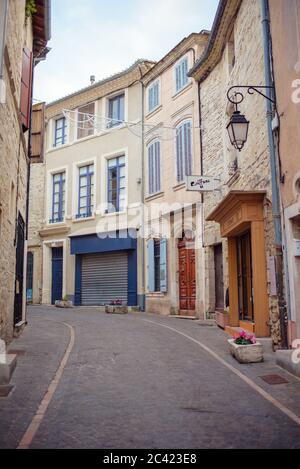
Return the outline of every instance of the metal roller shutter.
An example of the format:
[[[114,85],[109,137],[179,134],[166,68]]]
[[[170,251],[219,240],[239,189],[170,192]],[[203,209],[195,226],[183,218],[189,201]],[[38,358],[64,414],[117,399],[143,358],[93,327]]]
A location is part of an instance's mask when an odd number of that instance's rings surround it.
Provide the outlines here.
[[[128,256],[126,252],[120,252],[116,253],[110,253],[87,255],[83,256],[82,261],[82,305],[89,306],[109,304],[114,300],[121,300],[126,305],[128,301]]]

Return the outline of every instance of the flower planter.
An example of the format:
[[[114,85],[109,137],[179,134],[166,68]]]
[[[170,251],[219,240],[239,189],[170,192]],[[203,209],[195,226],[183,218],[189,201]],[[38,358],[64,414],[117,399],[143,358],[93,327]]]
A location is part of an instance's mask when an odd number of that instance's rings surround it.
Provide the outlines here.
[[[263,362],[263,346],[259,343],[247,345],[239,345],[235,343],[235,339],[228,340],[231,354],[239,363],[243,364],[258,363]]]
[[[55,306],[58,308],[73,308],[73,305],[72,301],[62,300],[58,300],[55,302]]]
[[[106,313],[109,314],[127,314],[128,312],[128,307],[126,306],[117,306],[113,305],[115,306],[106,306],[105,309]]]

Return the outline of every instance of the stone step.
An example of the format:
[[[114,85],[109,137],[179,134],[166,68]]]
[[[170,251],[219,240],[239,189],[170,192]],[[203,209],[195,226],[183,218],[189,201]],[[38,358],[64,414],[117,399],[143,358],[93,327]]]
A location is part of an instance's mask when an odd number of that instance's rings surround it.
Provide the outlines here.
[[[298,362],[299,358],[299,353],[297,357],[293,357],[295,350],[277,350],[275,355],[276,357],[276,361],[277,365],[293,374],[299,378],[300,378],[300,363]]]
[[[6,357],[6,363],[0,363],[0,385],[7,385],[10,383],[11,377],[16,367],[17,361],[17,355],[13,354],[7,354]]]

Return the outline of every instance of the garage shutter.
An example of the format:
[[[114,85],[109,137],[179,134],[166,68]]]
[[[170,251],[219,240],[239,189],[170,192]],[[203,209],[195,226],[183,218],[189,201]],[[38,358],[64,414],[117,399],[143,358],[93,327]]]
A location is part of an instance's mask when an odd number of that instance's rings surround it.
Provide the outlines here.
[[[121,253],[111,253],[87,255],[83,256],[82,261],[82,305],[87,306],[110,304],[114,300],[121,300],[126,305],[128,301],[128,254],[123,252]]]

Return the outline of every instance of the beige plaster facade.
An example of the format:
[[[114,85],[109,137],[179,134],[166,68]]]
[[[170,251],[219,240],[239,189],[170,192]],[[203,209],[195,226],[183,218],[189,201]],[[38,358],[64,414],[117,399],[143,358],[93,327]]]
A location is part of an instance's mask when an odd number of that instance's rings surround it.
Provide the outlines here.
[[[97,235],[121,229],[140,229],[141,219],[135,214],[141,212],[142,197],[142,140],[141,136],[142,110],[142,91],[141,76],[152,67],[153,63],[140,60],[127,70],[46,106],[46,138],[44,163],[34,164],[31,176],[31,190],[29,250],[33,252],[35,257],[33,301],[50,304],[53,283],[51,265],[52,248],[63,247],[62,297],[66,297],[75,302],[75,274],[76,256],[71,253],[71,239]],[[125,158],[126,197],[124,210],[116,214],[107,213],[108,205],[108,161],[121,156]],[[94,207],[89,217],[78,218],[78,184],[79,168],[94,164]],[[53,223],[52,217],[53,189],[53,175],[65,172],[65,201],[64,216],[61,221]],[[78,123],[78,107],[95,102],[95,112],[92,135],[78,139],[77,127]],[[124,93],[125,101],[124,122],[115,127],[108,128],[108,105],[110,98]],[[64,116],[64,110],[72,111],[67,116],[67,136],[63,145],[54,147],[55,120]],[[143,276],[140,268],[138,269],[137,292],[139,303],[143,297]],[[138,265],[142,265],[142,242],[137,240]]]
[[[286,235],[285,242],[286,246],[288,279],[287,288],[289,303],[289,345],[292,345],[293,340],[300,338],[300,292],[298,287],[300,283],[300,252],[296,250],[300,239],[300,178],[299,147],[300,123],[299,119],[300,105],[300,0],[271,0],[270,5],[271,29],[273,50],[274,70],[276,90],[278,118],[280,125],[277,131],[279,136],[279,152],[281,176],[281,192],[283,216],[283,223]],[[289,30],[287,35],[286,27],[287,23]]]
[[[186,191],[185,179],[178,183],[176,165],[176,128],[186,122],[190,122],[191,128],[191,174],[201,174],[200,161],[200,138],[198,85],[194,79],[190,78],[180,90],[176,90],[176,68],[186,57],[189,70],[202,54],[207,43],[208,35],[206,31],[199,34],[192,34],[186,38],[155,65],[143,79],[144,89],[144,111],[145,115],[144,156],[145,228],[145,260],[146,308],[148,312],[166,315],[192,315],[196,317],[204,317],[203,290],[204,286],[201,266],[203,265],[201,241],[200,243],[202,213],[198,194]],[[184,310],[180,307],[180,278],[179,253],[178,244],[185,230],[192,230],[196,236],[195,245],[195,290],[195,307],[192,311]],[[149,290],[149,260],[147,252],[147,245],[151,239],[159,239],[165,236],[167,240],[167,284],[162,292],[158,287],[155,292]],[[160,148],[160,186],[158,191],[149,192],[149,148],[155,142],[159,142]],[[158,82],[159,96],[155,110],[149,111],[149,90]],[[185,227],[182,222],[182,211],[185,207],[185,221]]]

